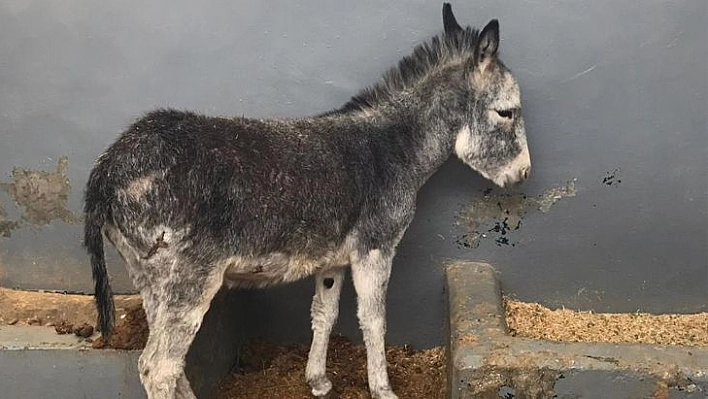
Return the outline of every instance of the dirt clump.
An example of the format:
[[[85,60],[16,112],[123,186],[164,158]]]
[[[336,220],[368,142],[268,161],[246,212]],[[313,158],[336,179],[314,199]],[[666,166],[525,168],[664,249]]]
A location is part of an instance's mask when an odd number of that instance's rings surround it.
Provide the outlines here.
[[[526,303],[506,298],[505,303],[507,324],[512,335],[522,337],[555,341],[578,342],[635,343],[667,345],[708,346],[708,313],[690,314],[664,314],[658,315],[643,313],[597,313],[590,311],[575,311],[567,309],[552,310],[536,303]]]
[[[72,333],[79,337],[84,338],[88,338],[92,336],[94,332],[94,328],[92,325],[85,323],[74,325],[65,321],[60,321],[62,322],[56,324],[50,323],[46,325],[53,324],[56,333],[60,335],[72,334]]]
[[[73,333],[74,329],[74,325],[65,321],[62,321],[54,325],[54,328],[57,334],[62,335],[69,334]]]
[[[217,399],[244,398],[251,399],[269,398],[308,399],[312,397],[309,386],[305,380],[305,369],[309,347],[304,345],[298,346],[285,346],[262,342],[251,342],[245,346],[241,355],[241,366],[221,385]],[[387,347],[388,370],[393,390],[402,398],[445,398],[445,353],[441,347],[425,350],[414,350],[408,346]],[[341,399],[352,399],[369,398],[366,368],[366,353],[363,345],[357,345],[343,336],[333,336],[330,340],[327,363],[327,374],[332,382],[335,396]]]
[[[104,348],[108,348],[130,350],[138,350],[144,348],[149,334],[149,330],[146,319],[146,316],[141,304],[137,304],[127,309],[126,313],[119,318],[107,342],[101,336],[92,342],[92,347],[97,349]]]
[[[88,338],[92,336],[94,332],[94,328],[93,326],[86,323],[83,323],[83,324],[76,326],[73,327],[73,333],[78,336],[84,338]]]

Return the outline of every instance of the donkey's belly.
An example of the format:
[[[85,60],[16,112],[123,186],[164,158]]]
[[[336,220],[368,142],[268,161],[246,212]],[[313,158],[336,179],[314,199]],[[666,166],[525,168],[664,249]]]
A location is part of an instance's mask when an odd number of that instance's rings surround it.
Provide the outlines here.
[[[272,253],[262,257],[250,258],[239,256],[233,256],[223,261],[227,263],[224,279],[227,286],[265,286],[275,284],[292,282],[306,277],[328,268],[345,266],[349,264],[349,253],[339,250],[328,252],[320,256],[311,256],[299,254],[289,255],[282,253]]]

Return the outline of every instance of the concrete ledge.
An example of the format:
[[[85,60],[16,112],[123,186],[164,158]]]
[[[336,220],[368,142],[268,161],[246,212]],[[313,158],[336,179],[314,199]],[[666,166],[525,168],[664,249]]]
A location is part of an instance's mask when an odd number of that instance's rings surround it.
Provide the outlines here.
[[[57,335],[53,328],[36,326],[0,326],[0,398],[6,399],[45,398],[146,398],[139,378],[137,366],[140,351],[106,350],[97,350],[73,335]],[[223,290],[216,297],[188,354],[186,372],[195,393],[199,398],[213,398],[221,380],[228,374],[236,359],[238,350],[245,336],[240,320],[244,320],[242,293]]]
[[[508,335],[505,323],[500,286],[496,273],[489,264],[469,262],[455,262],[447,266],[446,273],[450,335],[448,363],[448,398],[657,398],[705,398],[708,392],[708,350],[702,348],[635,344],[565,343],[517,338]]]
[[[138,377],[137,362],[140,351],[93,350],[89,344],[72,335],[57,335],[52,328],[33,326],[1,326],[0,331],[0,396],[8,399],[61,397],[86,398],[139,398],[145,396]]]

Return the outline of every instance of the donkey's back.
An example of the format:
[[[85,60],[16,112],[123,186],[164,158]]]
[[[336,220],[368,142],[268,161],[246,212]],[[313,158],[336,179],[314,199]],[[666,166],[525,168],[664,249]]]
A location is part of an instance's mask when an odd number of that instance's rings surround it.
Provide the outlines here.
[[[355,221],[363,199],[362,187],[349,155],[340,150],[344,144],[337,142],[337,132],[328,132],[326,123],[307,121],[261,121],[243,118],[218,118],[171,110],[164,110],[151,113],[136,122],[101,156],[91,175],[87,190],[87,216],[91,218],[94,213],[109,212],[112,226],[118,228],[132,246],[143,250],[145,259],[164,229],[180,230],[185,239],[201,245],[184,248],[186,254],[202,261],[211,261],[236,254],[260,256],[275,252],[316,254],[342,242]]]

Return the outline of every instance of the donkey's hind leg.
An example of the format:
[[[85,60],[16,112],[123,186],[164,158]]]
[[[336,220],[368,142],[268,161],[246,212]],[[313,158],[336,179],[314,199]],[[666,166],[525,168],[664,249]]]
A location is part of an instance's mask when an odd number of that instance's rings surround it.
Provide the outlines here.
[[[184,372],[184,370],[177,381],[176,389],[176,393],[175,397],[179,399],[196,399],[196,395],[192,391],[190,384]]]
[[[203,318],[207,311],[213,298],[221,287],[223,274],[213,270],[207,275],[194,274],[195,265],[179,260],[166,264],[164,270],[170,270],[170,274],[164,277],[166,281],[155,281],[154,285],[143,292],[143,296],[151,296],[149,303],[155,308],[150,310],[148,319],[150,332],[146,346],[139,360],[140,377],[149,399],[195,398],[184,372],[185,358],[189,348],[201,325]]]
[[[385,355],[385,347],[386,317],[385,312],[386,295],[391,269],[393,255],[377,249],[364,254],[359,254],[352,263],[352,277],[357,296],[358,307],[357,312],[367,354],[367,370],[369,387],[372,398],[377,399],[393,399],[398,398],[391,389],[387,372],[387,363]]]
[[[313,337],[306,369],[306,378],[312,390],[312,395],[320,397],[325,395],[332,389],[332,384],[326,376],[326,360],[329,337],[333,326],[338,316],[340,294],[344,277],[344,268],[333,268],[319,273],[315,276],[316,284],[316,291],[312,301],[311,310]]]

